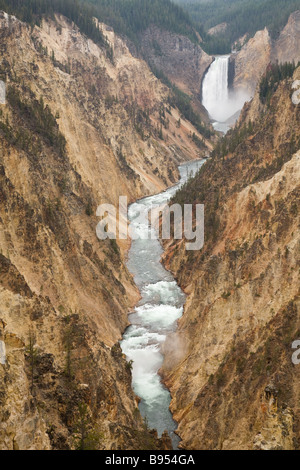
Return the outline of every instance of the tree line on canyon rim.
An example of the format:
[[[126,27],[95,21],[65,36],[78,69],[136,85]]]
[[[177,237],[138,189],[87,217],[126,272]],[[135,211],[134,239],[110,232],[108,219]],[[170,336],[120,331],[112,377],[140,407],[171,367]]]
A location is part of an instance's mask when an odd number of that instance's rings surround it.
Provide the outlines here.
[[[272,36],[276,37],[287,22],[290,13],[300,8],[300,0],[287,0],[283,2],[279,0],[231,0],[227,2],[220,0],[175,0],[173,4],[172,0],[29,0],[25,2],[21,0],[0,0],[0,9],[15,15],[20,19],[28,23],[35,24],[40,22],[42,17],[52,15],[56,12],[64,15],[73,21],[85,34],[96,42],[108,46],[105,39],[93,21],[94,17],[114,28],[116,32],[128,37],[138,49],[140,45],[139,34],[147,29],[151,24],[172,32],[186,36],[194,43],[199,43],[198,32],[202,39],[201,46],[208,54],[224,54],[230,52],[233,44],[246,35],[250,38],[257,31],[267,26]],[[212,36],[207,33],[208,29],[223,22],[227,24],[226,32]]]
[[[0,9],[15,15],[20,19],[28,23],[35,24],[39,24],[43,16],[50,16],[56,13],[61,13],[71,20],[90,38],[100,42],[104,41],[103,37],[96,26],[93,20],[94,17],[114,28],[117,33],[125,35],[138,47],[139,43],[138,33],[142,32],[149,26],[153,24],[169,31],[187,36],[193,41],[197,43],[197,37],[191,21],[188,14],[180,7],[176,5],[169,0],[29,0],[25,2],[21,0],[0,0]]]
[[[257,31],[262,30],[267,27],[272,37],[276,38],[287,22],[290,14],[300,8],[300,0],[226,0],[175,0],[175,2],[181,5],[193,19],[193,23],[196,29],[201,35],[204,42],[203,47],[209,54],[222,54],[231,53],[231,45],[247,34],[249,38],[254,35]],[[209,29],[222,23],[227,23],[227,30],[213,37],[206,33]]]
[[[219,0],[176,0],[180,7],[169,0],[48,0],[30,0],[26,2],[19,0],[0,0],[0,8],[15,15],[27,22],[32,23],[39,22],[42,16],[59,12],[71,19],[79,26],[81,30],[93,39],[102,42],[103,38],[93,23],[92,18],[96,17],[100,20],[112,26],[119,34],[123,34],[130,38],[137,46],[139,45],[138,34],[152,24],[176,33],[185,35],[195,42],[199,41],[195,31],[199,32],[203,40],[202,46],[209,53],[213,54],[230,52],[232,43],[246,34],[251,35],[267,26],[274,37],[285,24],[290,13],[300,8],[300,0],[286,0],[283,4],[282,0],[233,0],[226,2]],[[207,29],[225,21],[228,25],[226,32],[214,37],[207,34]]]
[[[126,36],[138,47],[139,43],[138,34],[153,24],[170,31],[188,36],[192,41],[197,42],[197,37],[187,13],[169,0],[83,0],[29,0],[25,3],[21,0],[0,0],[0,9],[10,14],[16,15],[18,18],[32,26],[40,24],[43,17],[54,17],[54,13],[60,13],[75,23],[83,33],[106,50],[108,56],[113,63],[113,51],[101,31],[97,28],[93,18],[97,18],[114,28],[118,33]],[[153,73],[170,89],[169,104],[178,108],[182,116],[190,121],[200,133],[208,139],[211,135],[211,131],[202,121],[200,117],[191,104],[191,98],[177,87],[159,70],[149,63]],[[59,64],[53,55],[53,60],[61,69],[63,64]]]

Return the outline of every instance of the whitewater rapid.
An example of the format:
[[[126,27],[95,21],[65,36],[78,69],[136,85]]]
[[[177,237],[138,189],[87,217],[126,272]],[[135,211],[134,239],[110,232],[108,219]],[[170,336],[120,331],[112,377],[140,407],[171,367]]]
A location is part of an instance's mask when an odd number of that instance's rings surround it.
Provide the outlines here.
[[[179,167],[181,178],[179,184],[157,195],[145,198],[129,206],[128,214],[130,229],[140,234],[142,238],[132,241],[127,264],[129,271],[133,274],[135,282],[141,292],[141,300],[129,316],[131,326],[126,330],[121,343],[121,347],[128,360],[133,360],[132,379],[132,385],[135,392],[141,399],[140,406],[141,414],[146,417],[149,427],[157,430],[159,437],[166,430],[168,431],[173,443],[173,448],[176,449],[180,440],[175,431],[177,426],[172,417],[169,407],[171,399],[169,392],[162,383],[158,372],[163,362],[161,347],[167,336],[176,329],[177,321],[182,315],[185,301],[185,296],[170,273],[166,271],[160,261],[163,251],[159,239],[142,239],[145,234],[156,230],[149,226],[147,214],[152,206],[166,204],[188,177],[200,169],[204,161],[194,161]],[[144,216],[142,223],[140,215],[141,210]]]

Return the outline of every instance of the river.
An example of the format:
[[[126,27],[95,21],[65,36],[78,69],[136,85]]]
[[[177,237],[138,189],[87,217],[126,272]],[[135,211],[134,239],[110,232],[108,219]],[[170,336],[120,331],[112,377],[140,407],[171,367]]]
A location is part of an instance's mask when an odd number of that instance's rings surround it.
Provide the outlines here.
[[[176,185],[157,195],[147,197],[132,204],[128,210],[130,229],[141,235],[141,239],[133,239],[129,252],[127,265],[141,293],[141,299],[129,317],[130,325],[125,332],[121,343],[121,347],[126,356],[128,361],[132,361],[132,385],[135,392],[141,399],[140,406],[141,413],[147,420],[149,427],[157,430],[159,437],[166,429],[172,440],[173,448],[177,449],[180,439],[175,433],[177,426],[172,417],[169,407],[171,399],[169,391],[162,383],[158,373],[163,363],[163,357],[161,347],[165,340],[167,335],[176,330],[178,319],[182,316],[185,300],[185,296],[174,279],[171,273],[164,269],[160,261],[163,251],[159,239],[143,239],[145,234],[150,230],[155,231],[153,227],[148,226],[147,214],[151,206],[166,204],[184,182],[201,167],[205,160],[190,162],[179,167],[180,175],[180,182]],[[141,223],[141,211],[145,221]]]

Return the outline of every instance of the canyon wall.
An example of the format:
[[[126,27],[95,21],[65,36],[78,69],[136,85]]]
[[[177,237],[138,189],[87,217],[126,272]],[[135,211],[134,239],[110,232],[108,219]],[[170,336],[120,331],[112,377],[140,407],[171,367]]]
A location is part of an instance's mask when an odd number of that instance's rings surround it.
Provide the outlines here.
[[[252,97],[256,86],[261,76],[262,76],[270,62],[272,50],[272,42],[268,31],[265,27],[265,29],[256,33],[254,37],[249,40],[239,53],[231,55],[230,62],[234,64],[234,71],[233,88],[246,90]]]
[[[200,46],[194,43],[187,37],[162,30],[154,26],[152,26],[145,31],[141,37],[141,45],[143,53],[149,63],[153,65],[157,70],[162,71],[169,80],[194,99],[194,103],[199,112],[205,115],[205,112],[200,102],[201,98],[201,89],[203,76],[212,62],[213,58],[204,52]]]
[[[123,262],[128,242],[119,245],[109,240],[99,241],[96,236],[96,207],[102,203],[118,204],[119,195],[128,196],[129,202],[144,195],[160,191],[178,179],[177,163],[199,156],[199,150],[190,137],[191,132],[201,138],[195,129],[183,119],[178,127],[179,112],[167,105],[168,89],[156,79],[145,62],[132,56],[125,43],[104,25],[99,25],[107,37],[114,57],[107,47],[97,45],[82,35],[75,25],[59,16],[33,28],[2,12],[0,16],[0,77],[6,88],[6,103],[0,105],[0,323],[0,449],[73,449],[81,445],[106,449],[151,449],[171,445],[166,437],[164,443],[148,430],[139,413],[138,400],[131,388],[131,371],[117,343],[128,323],[127,313],[140,296]],[[82,443],[80,431],[83,422],[87,442]],[[167,120],[163,121],[162,116],[168,106]]]
[[[300,60],[300,11],[295,11],[297,12],[292,13],[286,26],[281,32],[279,37],[276,41],[273,50],[273,59],[277,60],[281,63],[295,61],[297,64]]]
[[[296,11],[290,15],[288,22],[277,39],[272,39],[269,32],[266,28],[262,31],[258,31],[255,36],[246,43],[239,52],[233,55],[230,60],[234,63],[235,75],[233,83],[233,87],[237,89],[241,88],[246,90],[252,97],[257,84],[269,64],[277,62],[282,63],[295,61],[296,65],[300,60],[300,11]]]
[[[172,394],[171,406],[182,442],[181,447],[187,449],[300,449],[299,392],[300,366],[292,363],[292,343],[300,337],[299,269],[300,263],[299,213],[300,177],[300,107],[292,102],[292,82],[300,78],[300,67],[293,78],[281,81],[268,106],[260,102],[258,89],[253,101],[245,106],[238,127],[230,133],[203,167],[199,175],[176,195],[174,203],[205,203],[205,244],[200,252],[186,252],[184,241],[173,240],[167,243],[164,263],[175,275],[188,296],[183,316],[179,321],[178,332],[171,336],[165,347],[165,361],[162,371],[164,379]]]

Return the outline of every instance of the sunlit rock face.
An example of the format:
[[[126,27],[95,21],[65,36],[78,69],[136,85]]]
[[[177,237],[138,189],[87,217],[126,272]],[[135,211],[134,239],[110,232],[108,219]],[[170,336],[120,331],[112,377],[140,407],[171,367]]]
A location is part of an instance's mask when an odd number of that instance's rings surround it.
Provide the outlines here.
[[[78,419],[79,405],[83,402],[87,404],[101,435],[101,449],[137,449],[143,445],[141,438],[152,438],[144,429],[141,417],[137,410],[138,402],[131,388],[131,373],[117,343],[128,323],[128,311],[138,300],[138,291],[124,263],[124,255],[129,242],[120,243],[120,250],[108,240],[102,242],[96,236],[96,211],[98,204],[108,202],[116,205],[120,195],[126,195],[129,201],[160,191],[177,180],[179,162],[198,157],[198,149],[188,135],[195,130],[183,120],[180,129],[175,127],[180,115],[173,107],[169,116],[168,141],[157,138],[155,132],[150,136],[144,120],[138,130],[136,116],[147,110],[147,125],[157,129],[162,104],[166,102],[168,90],[152,73],[145,61],[132,56],[123,40],[104,25],[100,25],[114,50],[114,62],[109,59],[105,51],[85,36],[64,17],[58,16],[33,28],[0,12],[1,77],[7,88],[7,103],[0,106],[1,133],[0,140],[0,449],[74,449],[72,433]],[[48,133],[50,125],[54,137],[64,136],[66,144],[64,151],[59,150]],[[36,112],[41,112],[40,125],[48,118],[46,134],[37,131]],[[36,355],[33,371],[27,351],[31,337]],[[72,360],[66,368],[66,340]],[[25,105],[28,112],[24,118]]]
[[[292,62],[298,63],[300,60],[300,11],[296,11],[290,15],[288,22],[278,38],[274,41],[271,37],[269,32],[266,28],[262,31],[258,31],[254,37],[250,39],[238,53],[232,56],[231,61],[234,65],[234,72],[233,87],[236,89],[245,89],[253,96],[257,83],[265,71],[269,63],[278,61],[279,63]]]
[[[299,338],[300,324],[299,279],[299,214],[298,210],[300,171],[300,106],[295,100],[300,72],[300,66],[291,78],[281,82],[271,98],[270,105],[264,105],[260,100],[258,88],[252,101],[244,106],[240,119],[240,129],[247,129],[247,136],[224,154],[208,160],[199,174],[178,196],[178,201],[186,199],[205,202],[206,226],[205,242],[203,250],[191,258],[186,252],[182,243],[172,240],[165,243],[164,265],[175,274],[180,286],[187,295],[185,309],[176,333],[170,338],[165,348],[164,379],[172,394],[171,409],[178,424],[178,432],[182,440],[181,447],[188,449],[298,449],[300,430],[298,385],[300,378],[300,366],[293,363],[293,342]],[[173,343],[188,346],[174,362]]]
[[[286,26],[282,31],[278,39],[275,44],[274,51],[274,59],[279,61],[280,63],[296,61],[294,62],[297,63],[300,61],[300,10],[291,14],[288,22]]]
[[[268,31],[266,28],[262,31],[257,32],[255,36],[247,42],[240,52],[232,56],[231,60],[234,64],[234,71],[233,88],[246,90],[249,94],[253,96],[257,83],[270,61],[272,48],[271,39]]]

